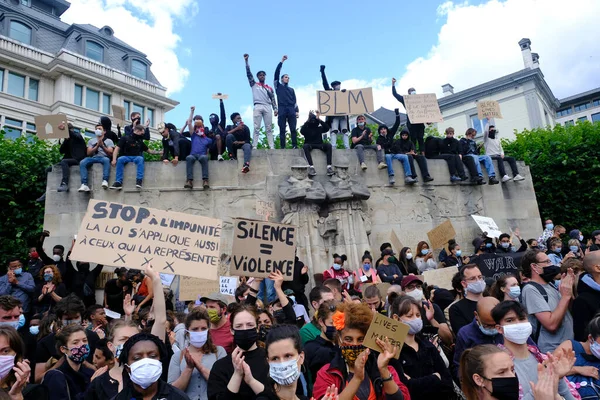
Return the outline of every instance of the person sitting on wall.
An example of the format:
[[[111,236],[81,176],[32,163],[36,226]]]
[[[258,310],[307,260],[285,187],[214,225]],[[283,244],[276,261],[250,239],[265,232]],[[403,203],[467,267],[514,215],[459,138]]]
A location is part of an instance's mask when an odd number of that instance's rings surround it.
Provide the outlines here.
[[[102,187],[107,190],[108,186],[108,181],[110,173],[110,165],[111,159],[114,149],[114,144],[112,140],[106,137],[106,131],[102,124],[97,124],[95,130],[95,137],[89,140],[87,147],[87,157],[82,160],[80,164],[80,168],[81,186],[78,191],[81,192],[89,192],[90,190],[88,183],[88,167],[93,164],[100,162],[103,166]]]
[[[387,167],[386,163],[384,161],[384,153],[380,145],[372,145],[372,135],[371,129],[366,126],[366,119],[364,115],[359,115],[357,118],[357,126],[353,129],[351,134],[352,142],[352,148],[356,149],[358,160],[362,170],[365,171],[367,168],[364,158],[364,149],[371,149],[376,151],[378,165],[378,169],[383,169]]]
[[[450,181],[454,183],[464,181],[468,179],[464,171],[462,160],[458,154],[442,154],[441,152],[443,139],[429,136],[425,140],[425,157],[429,159],[443,159],[447,162],[450,175]]]
[[[247,173],[250,169],[250,162],[252,150],[252,146],[250,140],[250,130],[243,122],[240,114],[236,112],[230,115],[233,125],[228,125],[226,128],[226,143],[229,154],[229,158],[235,160],[237,159],[237,150],[242,148],[244,156],[244,162],[242,170],[242,173]]]
[[[442,140],[441,147],[441,153],[444,154],[457,155],[461,160],[467,167],[469,171],[470,179],[471,183],[481,184],[485,184],[482,177],[479,176],[478,167],[473,157],[468,157],[464,158],[460,151],[460,144],[458,140],[454,138],[454,128],[450,127],[445,130],[446,137]]]
[[[322,151],[326,154],[327,162],[327,175],[332,176],[334,172],[332,168],[332,144],[323,142],[323,134],[329,131],[329,125],[321,120],[319,112],[314,113],[310,110],[308,119],[301,127],[300,132],[305,138],[303,149],[306,159],[309,165],[308,175],[311,177],[316,175],[316,173],[311,154],[312,149],[318,149]]]
[[[201,164],[202,170],[203,188],[207,189],[209,186],[209,162],[209,150],[214,140],[207,136],[209,129],[203,126],[203,121],[200,119],[194,122],[193,131],[191,136],[192,144],[191,154],[186,157],[186,163],[187,181],[183,188],[193,189],[193,166],[195,161],[197,161]]]
[[[497,160],[499,173],[501,177],[501,181],[504,183],[511,179],[506,173],[504,163],[504,161],[508,162],[512,171],[514,181],[521,181],[525,179],[524,177],[520,175],[515,158],[505,156],[501,141],[498,136],[498,131],[494,125],[489,125],[488,129],[485,130],[484,135],[484,140],[485,154],[493,160]]]
[[[475,162],[477,169],[478,176],[482,179],[482,172],[480,163],[483,163],[487,171],[490,185],[498,184],[499,182],[495,177],[495,171],[490,157],[486,155],[479,155],[479,150],[474,139],[477,133],[476,129],[470,128],[465,132],[465,137],[460,139],[460,153],[465,163],[465,159],[472,158]]]
[[[117,190],[121,190],[123,182],[124,168],[127,163],[135,163],[137,168],[136,181],[136,188],[142,189],[144,174],[144,161],[143,152],[147,152],[151,154],[160,154],[160,152],[154,151],[150,151],[148,146],[143,142],[145,127],[139,124],[134,127],[133,135],[126,135],[121,138],[113,153],[113,158],[112,165],[117,167],[115,181],[109,189]],[[122,149],[122,155],[119,159],[119,154]]]

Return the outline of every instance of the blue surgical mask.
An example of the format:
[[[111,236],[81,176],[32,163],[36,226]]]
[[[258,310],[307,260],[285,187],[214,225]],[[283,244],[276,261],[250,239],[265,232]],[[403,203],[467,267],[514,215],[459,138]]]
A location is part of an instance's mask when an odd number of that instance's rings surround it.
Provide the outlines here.
[[[51,282],[53,279],[54,275],[51,273],[45,273],[44,276],[44,281],[47,282]]]
[[[17,275],[21,275],[22,273],[22,268],[18,268],[14,270],[13,270],[16,276]]]
[[[571,252],[576,253],[578,252],[579,248],[578,246],[570,246],[569,248]]]
[[[511,246],[511,251],[513,252],[517,252],[517,250],[516,246]]]
[[[365,271],[369,271],[371,267],[371,264],[363,264],[363,270]]]
[[[508,242],[501,242],[500,244],[502,248],[506,249],[510,247],[510,243]]]
[[[30,326],[29,330],[32,335],[38,335],[39,333],[39,326]]]
[[[555,248],[553,251],[557,254],[560,254],[562,251],[562,247],[557,247],[559,248]]]
[[[6,326],[14,328],[16,331],[19,327],[19,322],[18,320],[16,321],[12,321],[8,322],[2,321],[4,322],[0,322],[0,326]]]
[[[508,293],[510,298],[515,299],[519,298],[519,297],[521,293],[521,288],[518,286],[514,286],[509,288],[509,293]]]
[[[341,265],[336,263],[333,264],[333,269],[337,271],[341,269]]]
[[[596,358],[600,359],[600,344],[594,340],[590,345],[590,349],[592,353]]]
[[[478,280],[478,281],[470,283],[468,283],[466,290],[471,293],[476,294],[480,294],[485,290],[486,286],[486,284],[484,280]]]
[[[365,123],[366,122],[358,122],[358,126],[363,127],[364,127]]]
[[[492,243],[488,243],[490,242],[486,243],[486,248],[492,248]]]
[[[486,328],[478,322],[478,326],[480,330],[484,335],[489,336],[494,336],[498,334],[498,330],[497,332],[496,328]]]
[[[461,250],[457,250],[456,252],[456,256],[459,257],[461,256],[462,252]]]
[[[22,314],[19,316],[18,327],[17,329],[19,329],[25,325],[26,321],[26,319],[24,315]]]
[[[558,287],[559,289],[561,282],[560,278],[559,280],[554,280],[554,284],[557,289]]]
[[[429,249],[422,249],[421,252],[423,255],[427,255],[429,253]]]
[[[551,224],[546,224],[546,230],[552,230],[554,228],[554,224],[550,223]]]

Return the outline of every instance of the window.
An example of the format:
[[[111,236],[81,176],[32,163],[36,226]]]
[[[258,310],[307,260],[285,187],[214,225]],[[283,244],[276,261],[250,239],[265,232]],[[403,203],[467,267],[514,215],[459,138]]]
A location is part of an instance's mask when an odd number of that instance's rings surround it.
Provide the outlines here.
[[[131,103],[128,101],[124,101],[125,115],[126,118],[130,118],[131,107]]]
[[[2,91],[4,90],[3,86],[4,78],[4,70],[2,69],[0,69],[0,91]]]
[[[597,114],[593,114],[591,115],[592,121],[593,122],[600,122],[600,113],[595,113]]]
[[[6,138],[15,139],[21,136],[22,132],[22,126],[23,122],[18,120],[12,119],[7,117],[6,119],[5,117],[5,123],[4,130],[6,135],[5,136]]]
[[[565,127],[568,126],[572,126],[574,125],[574,121],[572,120],[568,120],[570,121],[565,121]]]
[[[75,87],[74,100],[74,104],[80,106],[84,105],[83,104],[83,88],[81,85],[77,85],[76,83]]]
[[[153,127],[154,127],[155,123],[154,118],[154,110],[149,108],[147,110],[147,117],[150,121],[150,126]]]
[[[140,122],[141,124],[145,124],[146,118],[145,120],[144,111],[144,106],[139,105],[134,103],[132,112],[136,112],[140,113],[141,118]]]
[[[600,99],[596,99],[598,100],[594,100],[593,103],[593,107],[595,107],[600,106]]]
[[[583,122],[587,121],[587,116],[583,116],[585,117],[581,117],[576,120],[579,122]]]
[[[10,21],[10,29],[9,36],[13,39],[29,45],[31,44],[32,34],[32,29],[25,25],[19,22],[15,21]]]
[[[29,100],[38,101],[38,99],[39,81],[35,79],[30,78],[29,83],[29,89],[28,98]]]
[[[565,109],[559,110],[557,112],[557,117],[560,117],[569,115],[573,113],[572,107],[571,109],[570,107]]]
[[[91,41],[86,41],[86,43],[85,56],[89,58],[99,62],[103,62],[103,55],[104,47],[99,44],[95,42]]]
[[[483,135],[485,128],[489,121],[487,118],[480,120],[479,119],[477,114],[471,116],[471,127],[475,129],[477,133],[476,137]]]
[[[21,97],[24,97],[25,83],[25,77],[14,73],[9,71],[8,81],[8,85],[7,92],[10,94]]]
[[[26,123],[26,129],[30,131],[36,131],[36,125],[32,123]]]
[[[582,111],[586,110],[586,109],[590,108],[590,103],[588,102],[589,103],[578,104],[580,105],[575,105],[574,110],[575,108],[575,112]]]
[[[91,89],[90,88],[86,88],[86,108],[92,109],[98,111],[99,111],[99,92]]]
[[[147,66],[143,62],[136,60],[132,60],[131,63],[131,74],[141,79],[147,79]]]
[[[103,94],[103,113],[111,115],[111,96],[107,94]]]

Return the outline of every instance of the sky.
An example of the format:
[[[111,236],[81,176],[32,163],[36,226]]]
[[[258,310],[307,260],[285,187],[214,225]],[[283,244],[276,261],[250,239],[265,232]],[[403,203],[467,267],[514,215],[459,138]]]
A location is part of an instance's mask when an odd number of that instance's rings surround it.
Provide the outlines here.
[[[375,108],[403,108],[391,95],[391,77],[398,79],[397,90],[406,94],[408,87],[415,87],[418,93],[435,93],[441,98],[443,84],[450,83],[456,92],[523,69],[523,59],[517,42],[524,37],[530,38],[532,51],[539,54],[541,69],[555,96],[560,99],[600,86],[600,43],[597,32],[597,17],[600,13],[600,0],[477,0],[463,1],[423,0],[419,1],[399,0],[338,0],[290,2],[229,0],[223,1],[189,0],[71,0],[72,5],[62,18],[64,22],[111,26],[117,37],[146,54],[152,63],[152,71],[168,92],[180,105],[166,115],[167,122],[182,126],[193,104],[205,118],[211,113],[218,113],[218,101],[212,99],[212,94],[219,92],[230,95],[225,102],[227,115],[238,111],[248,123],[252,115],[252,94],[246,77],[243,54],[248,53],[253,74],[264,69],[267,73],[267,83],[272,85],[274,71],[283,54],[289,56],[281,71],[290,75],[290,84],[295,90],[303,121],[310,109],[316,108],[316,91],[322,89],[319,66],[324,64],[329,81],[340,80],[343,88],[373,87]]]

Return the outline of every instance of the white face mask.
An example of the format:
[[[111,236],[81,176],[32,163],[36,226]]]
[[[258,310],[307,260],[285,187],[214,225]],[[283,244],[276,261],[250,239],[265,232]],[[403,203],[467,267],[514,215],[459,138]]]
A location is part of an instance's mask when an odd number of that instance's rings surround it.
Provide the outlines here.
[[[55,262],[59,262],[62,258],[60,255],[56,254],[55,253],[52,257]]]
[[[0,356],[0,379],[4,379],[9,373],[11,371],[15,364],[15,356],[13,355],[6,355],[4,356]]]
[[[298,367],[298,361],[294,359],[285,362],[279,363],[274,362],[269,364],[269,374],[272,379],[278,384],[282,386],[286,386],[290,385],[296,381],[300,375],[300,371]]]
[[[479,294],[483,292],[486,288],[486,284],[484,280],[478,280],[478,281],[471,283],[468,284],[466,290],[471,293],[475,294]]]
[[[406,292],[406,295],[409,296],[418,301],[421,301],[423,297],[423,290],[419,289],[414,289],[414,290],[410,292]]]
[[[412,253],[406,253],[405,257],[409,260],[412,259],[413,256]]]
[[[516,344],[525,344],[532,332],[532,326],[530,322],[524,322],[520,323],[508,325],[503,326],[504,336],[507,340]]]
[[[101,137],[103,135],[103,131],[98,129],[96,131],[95,129],[95,134],[97,137]]]
[[[18,321],[14,321],[6,322],[7,321],[0,322],[0,326],[6,326],[14,328],[16,331],[19,327],[19,321],[17,320]]]
[[[204,330],[206,331],[202,331],[194,332],[188,331],[191,345],[197,348],[202,348],[207,341],[208,335],[208,330]]]
[[[158,380],[162,374],[162,363],[158,360],[148,358],[144,358],[131,364],[129,367],[131,372],[129,373],[131,381],[139,386],[143,389],[146,389]]]

